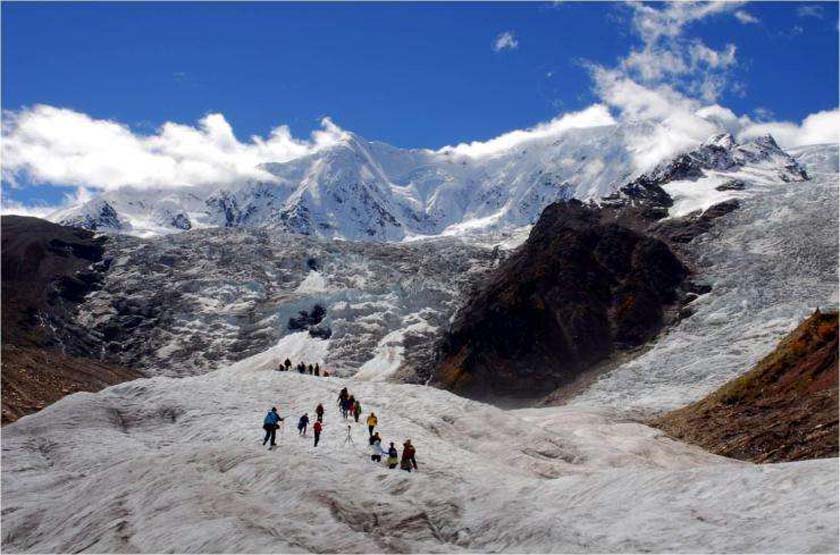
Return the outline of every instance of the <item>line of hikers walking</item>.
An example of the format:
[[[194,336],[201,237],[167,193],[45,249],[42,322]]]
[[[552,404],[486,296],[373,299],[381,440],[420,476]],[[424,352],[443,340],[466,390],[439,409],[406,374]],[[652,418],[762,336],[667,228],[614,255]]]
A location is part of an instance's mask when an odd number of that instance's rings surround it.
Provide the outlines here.
[[[381,464],[382,456],[386,457],[385,464],[391,469],[396,468],[399,461],[400,468],[409,472],[418,468],[415,457],[416,452],[410,440],[404,441],[402,457],[400,458],[395,444],[391,441],[388,450],[383,449],[379,433],[374,431],[378,423],[378,418],[372,411],[366,419],[369,435],[369,446],[371,454],[371,461]],[[338,406],[343,418],[347,420],[351,415],[358,424],[361,413],[361,403],[344,387],[338,395]],[[284,418],[278,414],[276,407],[272,407],[268,412],[264,420],[263,428],[266,433],[262,444],[270,443],[269,449],[273,449],[276,445],[276,431],[284,426]],[[316,420],[313,425],[314,447],[318,446],[323,429],[324,407],[320,402],[315,409]],[[299,419],[297,428],[300,436],[305,437],[310,421],[308,413],[304,413]],[[352,437],[352,425],[347,424],[344,444],[355,444]]]
[[[295,370],[302,374],[306,374],[318,376],[329,377],[329,373],[325,369],[322,371],[318,363],[308,365],[301,361],[295,366]],[[292,367],[292,363],[290,359],[286,358],[284,362],[279,365],[277,369],[279,371],[290,371]]]

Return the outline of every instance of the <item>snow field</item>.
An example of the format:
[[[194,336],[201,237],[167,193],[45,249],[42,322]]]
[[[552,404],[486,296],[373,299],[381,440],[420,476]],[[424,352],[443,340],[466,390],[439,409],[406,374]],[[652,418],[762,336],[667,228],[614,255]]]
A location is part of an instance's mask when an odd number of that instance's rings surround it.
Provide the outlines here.
[[[271,370],[274,355],[265,353],[200,377],[143,379],[115,386],[96,394],[76,394],[4,428],[2,487],[4,502],[3,548],[8,552],[92,551],[97,552],[410,552],[505,551],[519,552],[700,551],[763,552],[837,551],[837,460],[758,466],[724,459],[668,439],[650,428],[618,419],[612,412],[563,407],[506,411],[423,386],[315,377]],[[372,409],[378,416],[384,447],[410,438],[417,449],[419,472],[411,474],[370,462],[364,419]],[[364,413],[353,429],[354,445],[344,445],[344,425],[334,401],[344,385],[361,401]],[[318,401],[326,407],[325,428],[318,448],[297,435],[296,422],[303,411],[313,416]],[[262,447],[262,418],[271,405],[289,419],[274,451]]]

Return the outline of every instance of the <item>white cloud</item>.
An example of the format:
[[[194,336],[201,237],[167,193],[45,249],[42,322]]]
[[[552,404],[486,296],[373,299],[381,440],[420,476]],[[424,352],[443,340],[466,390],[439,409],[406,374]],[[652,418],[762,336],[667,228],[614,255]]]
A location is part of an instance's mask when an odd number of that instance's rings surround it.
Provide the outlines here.
[[[766,122],[756,123],[748,122],[737,136],[743,140],[770,133],[783,148],[788,148],[812,144],[831,143],[840,143],[840,109],[833,109],[809,115],[799,124],[791,122]]]
[[[735,45],[729,44],[719,50],[710,47],[698,39],[688,40],[683,37],[685,29],[692,23],[712,16],[731,13],[741,21],[746,13],[736,9],[742,4],[738,2],[674,2],[661,5],[629,4],[633,12],[632,27],[642,41],[642,47],[633,49],[619,64],[620,69],[633,79],[647,85],[666,84],[700,96],[709,101],[715,101],[727,86],[729,70],[737,64]]]
[[[751,24],[758,23],[759,19],[748,12],[744,10],[738,10],[734,12],[734,16],[740,23],[745,24]]]
[[[813,17],[819,19],[823,19],[824,15],[824,10],[822,6],[814,5],[805,5],[797,7],[797,15],[800,17]]]
[[[97,119],[72,110],[44,105],[37,105],[29,109],[4,113],[2,154],[3,158],[3,177],[15,186],[22,177],[35,184],[74,185],[106,190],[129,185],[141,188],[233,183],[248,179],[272,180],[272,176],[259,168],[260,164],[290,160],[341,140],[344,132],[328,119],[322,121],[322,130],[314,132],[309,140],[294,139],[286,125],[272,130],[268,138],[254,136],[247,142],[240,142],[234,135],[232,128],[221,114],[208,114],[194,126],[167,122],[151,135],[140,135],[119,122]]]
[[[682,34],[685,27],[692,22],[698,21],[710,16],[733,11],[744,2],[720,1],[706,2],[683,1],[666,3],[661,9],[638,2],[630,4],[634,11],[633,18],[633,25],[646,44],[653,44],[664,38],[675,38]]]
[[[44,218],[57,211],[84,203],[92,199],[94,195],[87,189],[83,187],[79,187],[71,194],[65,194],[63,200],[60,204],[52,205],[43,204],[25,205],[19,202],[4,197],[0,203],[0,213],[6,215],[17,215]]]
[[[634,161],[637,170],[644,171],[663,159],[693,146],[717,132],[719,127],[715,124],[700,117],[695,113],[700,107],[699,102],[690,99],[669,86],[646,87],[634,81],[618,70],[609,70],[595,65],[591,70],[597,92],[604,102],[617,109],[623,121],[655,121],[661,123],[652,133],[641,134],[633,140],[636,147]]]
[[[478,141],[445,147],[439,150],[440,153],[463,155],[473,157],[491,156],[531,140],[557,136],[570,129],[577,128],[586,128],[614,124],[615,122],[607,107],[601,104],[595,104],[581,111],[568,113],[528,129],[513,131],[484,142]]]
[[[518,48],[519,42],[512,31],[505,31],[497,36],[493,44],[493,51],[498,52],[507,49],[513,50]]]

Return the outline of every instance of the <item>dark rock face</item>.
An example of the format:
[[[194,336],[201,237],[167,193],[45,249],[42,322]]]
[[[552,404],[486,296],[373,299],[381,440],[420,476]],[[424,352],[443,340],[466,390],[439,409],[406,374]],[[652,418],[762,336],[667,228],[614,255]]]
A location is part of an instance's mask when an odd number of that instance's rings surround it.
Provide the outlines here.
[[[191,229],[192,225],[188,217],[184,213],[180,213],[172,218],[171,225],[174,227],[185,231]]]
[[[734,190],[738,191],[746,189],[746,184],[744,181],[737,179],[731,179],[720,185],[714,188],[718,191],[727,191]]]
[[[457,316],[442,344],[436,380],[443,386],[465,395],[488,398],[501,397],[533,398],[545,394],[570,381],[583,370],[605,359],[616,351],[641,345],[656,335],[665,322],[665,308],[678,301],[678,286],[689,273],[664,242],[615,223],[605,223],[601,210],[573,201],[553,204],[546,208],[524,245],[502,264],[491,280],[478,290]]]
[[[709,231],[712,227],[715,220],[732,212],[740,207],[739,201],[734,199],[716,204],[702,212],[689,214],[684,217],[657,223],[650,228],[652,232],[674,243],[688,243],[696,237]]]
[[[290,331],[298,331],[307,329],[320,323],[324,318],[326,314],[326,310],[321,305],[315,304],[311,311],[299,311],[298,316],[290,318],[287,326]]]
[[[40,219],[15,216],[2,216],[2,354],[3,358],[2,417],[4,423],[39,409],[71,392],[80,391],[94,391],[115,383],[139,377],[139,373],[95,360],[100,354],[102,346],[99,336],[75,322],[74,311],[86,295],[99,287],[110,262],[104,257],[106,238],[96,237],[90,231],[58,225]]]

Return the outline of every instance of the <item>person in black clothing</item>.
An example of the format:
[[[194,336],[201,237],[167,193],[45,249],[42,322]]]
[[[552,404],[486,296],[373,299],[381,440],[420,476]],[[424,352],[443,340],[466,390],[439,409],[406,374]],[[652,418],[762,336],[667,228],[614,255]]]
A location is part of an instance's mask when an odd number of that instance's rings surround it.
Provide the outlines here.
[[[324,409],[323,405],[319,403],[316,408],[315,411],[318,423],[319,422],[323,422]]]
[[[348,392],[345,386],[340,392],[337,400],[341,412],[343,417],[346,418],[346,405],[348,397]]]
[[[285,369],[287,372],[290,368],[292,364],[292,363],[287,357],[284,362]]]
[[[318,363],[316,363],[314,367],[314,372],[315,376],[320,376],[320,368]]]
[[[312,364],[309,364],[307,368],[309,376],[314,374],[314,368]]]
[[[393,442],[391,442],[388,452],[388,457],[387,462],[389,469],[393,469],[397,467],[398,461],[398,452]]]
[[[299,434],[305,436],[309,420],[308,414],[304,414],[300,419],[298,424]]]

